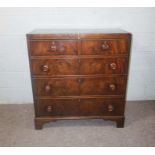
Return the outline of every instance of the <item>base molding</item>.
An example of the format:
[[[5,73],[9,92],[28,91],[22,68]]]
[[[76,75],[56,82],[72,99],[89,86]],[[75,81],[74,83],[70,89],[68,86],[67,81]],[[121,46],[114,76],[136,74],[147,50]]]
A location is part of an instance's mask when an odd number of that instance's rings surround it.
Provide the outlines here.
[[[42,129],[44,124],[51,122],[54,122],[58,120],[70,120],[85,119],[101,119],[111,121],[115,121],[116,123],[117,128],[123,128],[124,126],[125,117],[123,116],[83,116],[67,117],[57,117],[53,116],[55,117],[35,117],[34,122],[35,120],[35,129],[40,130],[38,129]]]

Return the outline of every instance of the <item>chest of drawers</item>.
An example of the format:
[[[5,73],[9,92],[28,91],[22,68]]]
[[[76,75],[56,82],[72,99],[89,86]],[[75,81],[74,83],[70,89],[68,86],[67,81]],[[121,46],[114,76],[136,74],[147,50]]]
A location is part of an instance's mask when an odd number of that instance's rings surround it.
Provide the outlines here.
[[[126,92],[128,72],[129,59],[131,36],[131,34],[122,30],[106,29],[100,30],[36,30],[27,34],[27,40],[32,84],[35,113],[35,125],[36,129],[42,129],[43,124],[61,119],[101,119],[115,121],[118,127],[123,127],[125,116],[124,116]]]

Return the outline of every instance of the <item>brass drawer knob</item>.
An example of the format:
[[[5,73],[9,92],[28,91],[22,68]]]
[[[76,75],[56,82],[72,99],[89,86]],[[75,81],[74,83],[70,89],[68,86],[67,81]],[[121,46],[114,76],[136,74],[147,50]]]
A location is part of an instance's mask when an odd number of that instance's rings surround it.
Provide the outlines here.
[[[110,104],[109,106],[108,104],[108,112],[110,112],[114,111],[114,106]]]
[[[111,90],[115,90],[116,88],[117,87],[113,84],[110,84],[109,87]]]
[[[56,46],[55,45],[51,45],[51,49],[52,51],[56,51]]]
[[[50,113],[50,111],[51,113],[53,109],[52,106],[47,106],[46,111]]]
[[[53,41],[51,46],[50,47],[51,51],[56,51],[57,49],[57,48],[54,41]]]
[[[48,65],[44,65],[43,64],[42,71],[47,72],[49,69]]]
[[[48,92],[52,89],[51,88],[50,85],[46,85],[45,87],[45,91]]]
[[[117,67],[116,63],[111,63],[110,65],[111,69],[115,70]]]

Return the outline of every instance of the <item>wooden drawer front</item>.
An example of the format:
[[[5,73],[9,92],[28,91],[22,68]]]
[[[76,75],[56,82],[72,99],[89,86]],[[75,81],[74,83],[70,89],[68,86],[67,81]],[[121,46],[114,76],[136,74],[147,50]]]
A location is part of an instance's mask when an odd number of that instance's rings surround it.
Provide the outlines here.
[[[34,80],[35,90],[37,96],[67,96],[86,95],[122,95],[125,93],[126,77],[127,76],[119,76],[117,77],[101,77],[81,78],[74,78],[70,79],[66,78],[66,79],[61,78],[51,79],[36,79]]]
[[[124,58],[104,58],[106,59],[100,58],[88,58],[80,59],[80,73],[81,75],[85,75],[102,74],[127,74],[128,60],[125,56]]]
[[[82,43],[82,49],[81,54],[84,55],[101,55],[118,54],[127,54],[128,49],[127,46],[127,41],[122,39],[123,40],[83,40]]]
[[[54,79],[35,79],[34,82],[35,88],[35,92],[37,96],[74,96],[79,95],[79,86],[78,86],[79,84],[77,80],[78,79],[65,79],[58,78]]]
[[[78,68],[79,66],[78,60],[76,59],[33,59],[32,62],[32,71],[33,75],[38,76],[47,76],[64,75],[77,75],[79,72]]]
[[[81,78],[80,81],[80,94],[83,95],[123,95],[125,93],[126,77],[127,76],[120,76],[118,77],[106,77],[90,78]]]
[[[85,75],[104,74],[127,74],[128,59],[126,57],[124,58],[104,58],[106,59],[100,58],[94,58],[68,59],[33,59],[32,62],[32,71],[33,75],[38,76],[47,76],[66,75]]]
[[[38,100],[37,105],[37,112],[38,116],[98,116],[119,115],[123,115],[124,107],[124,103],[123,99],[116,98],[114,99],[105,99],[99,98],[101,99],[90,98],[86,99],[86,98],[84,99],[44,99]]]
[[[78,45],[76,41],[30,41],[29,44],[30,52],[31,56],[44,56],[61,55],[77,55],[78,51]]]

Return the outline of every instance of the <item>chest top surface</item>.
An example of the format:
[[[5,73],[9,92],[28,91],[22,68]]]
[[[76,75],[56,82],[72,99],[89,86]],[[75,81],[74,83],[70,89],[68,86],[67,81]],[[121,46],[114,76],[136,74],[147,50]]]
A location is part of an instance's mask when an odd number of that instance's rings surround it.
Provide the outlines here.
[[[27,34],[27,38],[30,39],[87,39],[92,38],[101,39],[105,37],[108,38],[123,38],[128,36],[131,35],[130,33],[124,30],[120,29],[36,29]]]

